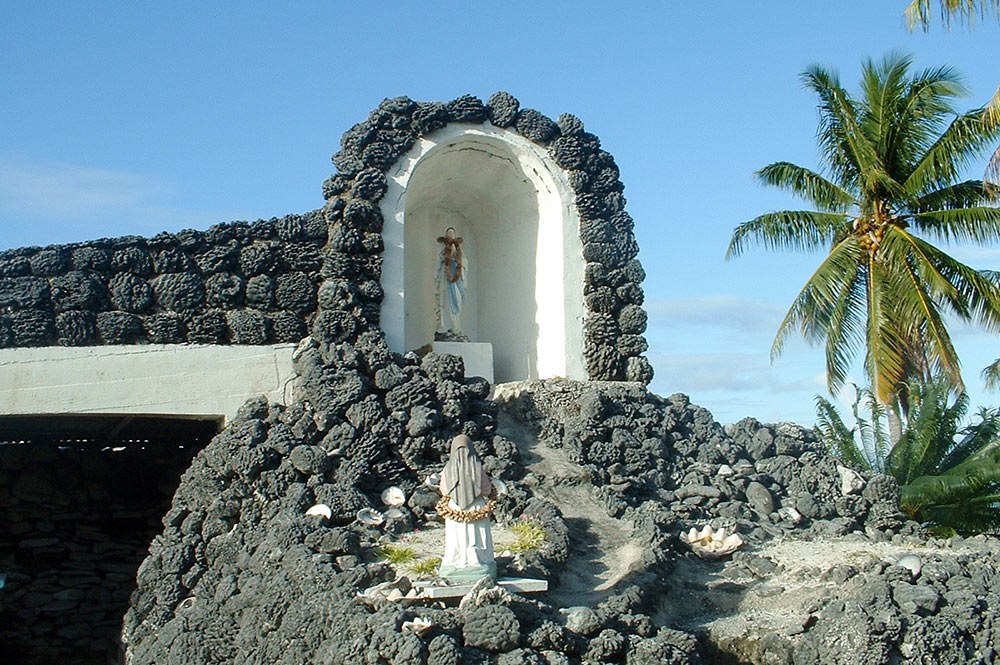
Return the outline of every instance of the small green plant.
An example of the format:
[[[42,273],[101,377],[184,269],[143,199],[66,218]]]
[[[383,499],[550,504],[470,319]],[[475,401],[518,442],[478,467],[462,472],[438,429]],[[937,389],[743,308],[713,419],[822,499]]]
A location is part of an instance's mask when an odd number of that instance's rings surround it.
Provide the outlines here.
[[[435,573],[441,563],[442,559],[439,557],[429,557],[418,561],[408,566],[409,570],[419,575],[429,575]]]
[[[379,549],[379,554],[382,559],[392,564],[397,565],[407,564],[414,561],[416,557],[414,550],[410,547],[388,544]]]
[[[544,527],[541,521],[536,516],[523,516],[515,522],[509,527],[516,537],[515,541],[507,548],[516,553],[539,549],[546,542],[546,535]]]

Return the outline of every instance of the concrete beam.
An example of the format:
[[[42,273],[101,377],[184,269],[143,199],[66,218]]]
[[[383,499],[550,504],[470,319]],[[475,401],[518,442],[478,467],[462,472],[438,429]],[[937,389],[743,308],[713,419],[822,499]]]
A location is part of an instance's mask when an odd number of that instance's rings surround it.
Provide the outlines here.
[[[142,414],[149,415],[233,417],[248,397],[264,394],[273,402],[284,403],[293,376],[291,356],[296,345],[244,346],[186,345],[147,345],[0,349],[0,415],[81,414]]]

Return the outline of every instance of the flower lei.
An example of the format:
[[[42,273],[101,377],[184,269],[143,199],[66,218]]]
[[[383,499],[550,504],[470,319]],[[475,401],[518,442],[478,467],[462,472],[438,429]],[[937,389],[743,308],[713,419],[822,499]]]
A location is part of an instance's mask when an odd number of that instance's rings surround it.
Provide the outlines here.
[[[449,504],[451,497],[444,494],[435,507],[436,512],[443,518],[455,521],[469,523],[485,519],[490,517],[494,511],[497,502],[495,489],[490,494],[485,506],[475,509],[466,510],[450,508]]]

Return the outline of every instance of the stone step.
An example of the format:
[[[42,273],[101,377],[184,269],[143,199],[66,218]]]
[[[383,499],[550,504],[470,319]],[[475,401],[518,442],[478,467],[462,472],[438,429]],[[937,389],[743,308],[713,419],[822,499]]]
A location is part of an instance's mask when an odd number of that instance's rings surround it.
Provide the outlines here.
[[[461,597],[468,593],[473,588],[474,584],[435,586],[419,581],[414,581],[413,585],[418,591],[417,598],[430,598],[435,599]],[[502,578],[497,581],[499,586],[511,592],[518,593],[530,593],[548,591],[548,580],[528,578]]]

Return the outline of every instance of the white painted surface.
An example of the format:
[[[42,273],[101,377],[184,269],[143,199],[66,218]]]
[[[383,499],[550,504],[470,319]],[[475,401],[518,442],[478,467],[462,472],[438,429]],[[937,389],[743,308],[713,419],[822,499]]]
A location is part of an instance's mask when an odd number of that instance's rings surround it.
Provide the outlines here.
[[[285,402],[285,389],[293,377],[291,357],[294,343],[266,346],[146,345],[83,347],[49,347],[0,350],[0,415],[65,414],[123,414],[217,416],[233,417],[247,398],[264,393],[273,402]]]
[[[381,322],[391,348],[402,353],[431,343],[437,323],[435,313],[435,272],[440,246],[436,239],[451,225],[463,239],[470,268],[466,285],[466,305],[462,317],[463,332],[475,342],[492,342],[496,380],[507,381],[559,376],[587,379],[583,355],[583,296],[584,266],[574,194],[562,170],[552,162],[545,150],[513,132],[484,123],[480,125],[454,124],[423,137],[389,170],[389,191],[382,201],[385,246],[382,281],[385,294]]]
[[[493,349],[491,343],[443,342],[433,342],[432,349],[434,353],[457,355],[463,358],[466,377],[480,376],[484,378],[492,384],[494,380]]]
[[[423,584],[419,581],[415,581],[414,585],[418,591],[417,598],[449,598],[462,597],[472,590],[474,584],[438,586]],[[498,586],[514,593],[522,593],[543,592],[548,590],[548,580],[529,578],[502,578],[497,581]]]

